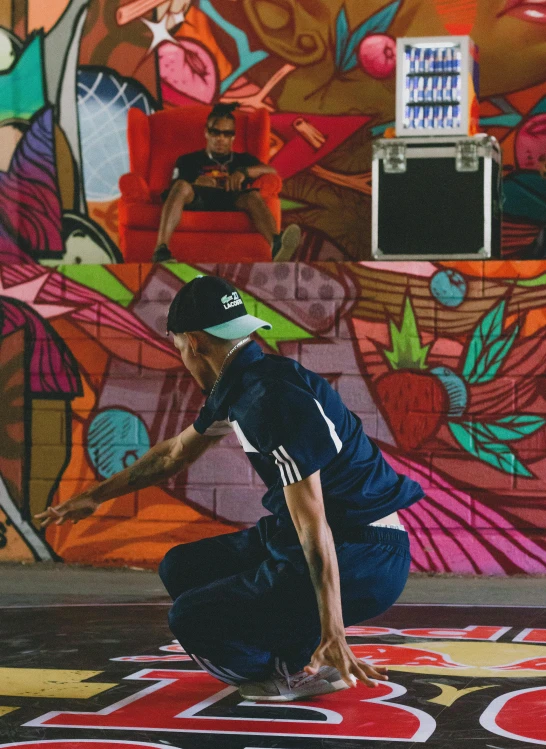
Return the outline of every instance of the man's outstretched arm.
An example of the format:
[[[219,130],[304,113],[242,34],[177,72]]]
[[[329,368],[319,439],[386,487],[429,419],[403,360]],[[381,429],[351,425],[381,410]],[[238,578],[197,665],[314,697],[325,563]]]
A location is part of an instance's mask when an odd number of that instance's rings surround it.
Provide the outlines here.
[[[297,532],[308,565],[318,604],[321,626],[321,641],[305,671],[314,675],[323,664],[337,668],[345,682],[351,686],[356,684],[353,677],[363,682],[368,686],[377,686],[372,679],[387,680],[386,669],[378,666],[373,667],[358,660],[352,652],[346,642],[341,603],[339,569],[336,551],[331,530],[326,518],[319,471],[300,481],[284,487],[284,491],[288,507]]]
[[[101,503],[139,489],[157,484],[179,472],[184,466],[193,462],[207,449],[222,437],[207,437],[198,433],[192,425],[177,436],[155,445],[131,466],[65,502],[54,507],[49,507],[46,511],[35,516],[44,528],[53,523],[60,525],[69,520],[75,522],[92,514]]]

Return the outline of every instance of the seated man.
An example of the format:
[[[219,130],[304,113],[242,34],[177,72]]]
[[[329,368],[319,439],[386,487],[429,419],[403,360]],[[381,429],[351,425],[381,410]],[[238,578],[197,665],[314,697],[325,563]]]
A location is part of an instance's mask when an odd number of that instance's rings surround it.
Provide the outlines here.
[[[301,240],[301,230],[294,223],[281,233],[277,233],[275,220],[257,189],[251,187],[253,180],[267,173],[277,173],[273,167],[263,164],[254,156],[248,153],[233,152],[232,146],[235,135],[235,119],[233,113],[238,104],[230,104],[217,104],[209,115],[205,131],[206,149],[179,156],[174,170],[172,187],[164,194],[165,200],[160,223],[157,245],[152,258],[153,262],[162,262],[172,258],[168,243],[181,218],[184,209],[202,211],[227,211],[242,210],[248,213],[257,231],[261,233],[271,245],[273,257],[279,260],[291,258]]]

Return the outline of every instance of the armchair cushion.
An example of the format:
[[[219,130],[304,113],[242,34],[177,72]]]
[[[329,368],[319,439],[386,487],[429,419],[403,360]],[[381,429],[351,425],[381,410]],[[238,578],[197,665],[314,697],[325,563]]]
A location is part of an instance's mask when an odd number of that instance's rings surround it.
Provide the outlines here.
[[[282,180],[277,173],[269,173],[262,175],[253,181],[252,186],[258,188],[262,197],[264,198],[271,197],[277,197],[282,189]]]
[[[142,176],[131,172],[121,176],[119,180],[119,188],[123,198],[131,202],[146,202],[151,200],[151,194],[148,185]]]

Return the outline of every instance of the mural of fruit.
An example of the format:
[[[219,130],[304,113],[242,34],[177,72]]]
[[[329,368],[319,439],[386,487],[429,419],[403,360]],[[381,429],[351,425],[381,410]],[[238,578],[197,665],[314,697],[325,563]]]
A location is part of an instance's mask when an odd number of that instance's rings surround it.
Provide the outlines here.
[[[431,439],[438,437],[437,444],[428,444],[430,450],[452,440],[468,454],[504,473],[532,479],[533,474],[512,449],[511,443],[519,441],[525,450],[525,441],[544,427],[546,419],[535,413],[512,413],[502,397],[502,374],[522,357],[515,345],[520,333],[520,323],[506,324],[506,312],[509,296],[502,298],[483,314],[466,338],[464,347],[455,367],[429,365],[426,359],[436,360],[439,352],[450,340],[437,341],[440,347],[434,356],[429,356],[432,342],[423,347],[410,295],[404,298],[400,328],[391,318],[389,325],[391,350],[375,344],[387,363],[389,371],[380,373],[374,383],[380,407],[400,448],[407,452],[421,448]],[[493,387],[499,382],[496,401],[489,404],[486,421],[478,405],[485,386]],[[434,280],[447,280],[446,270],[433,274],[430,290],[432,296],[441,304],[449,307],[451,299],[434,293]],[[466,282],[461,274],[456,273],[457,288],[466,288]],[[450,290],[443,283],[443,293]]]
[[[214,61],[208,51],[200,44],[195,41],[187,39],[181,39],[174,43],[163,43],[158,50],[159,66],[163,88],[163,94],[171,104],[182,104],[188,103],[185,99],[177,100],[176,94],[185,96],[196,101],[207,103],[211,103],[217,93],[218,83],[218,75]]]
[[[396,64],[396,42],[389,36],[382,34],[372,34],[362,40],[359,46],[358,53],[358,60],[363,70],[373,78],[382,79],[394,75]]]
[[[391,369],[376,381],[376,390],[384,413],[387,418],[397,442],[405,450],[415,450],[436,434],[441,423],[441,415],[448,410],[449,400],[442,381],[427,370],[426,358],[431,345],[422,346],[410,298],[406,297],[400,329],[392,319],[389,324],[392,349],[382,351]]]
[[[447,398],[441,382],[433,375],[407,369],[386,374],[378,382],[376,388],[385,413],[398,443],[405,450],[410,450],[418,448],[437,432],[441,421],[441,413],[434,413],[430,411],[430,404],[440,403],[447,406]]]

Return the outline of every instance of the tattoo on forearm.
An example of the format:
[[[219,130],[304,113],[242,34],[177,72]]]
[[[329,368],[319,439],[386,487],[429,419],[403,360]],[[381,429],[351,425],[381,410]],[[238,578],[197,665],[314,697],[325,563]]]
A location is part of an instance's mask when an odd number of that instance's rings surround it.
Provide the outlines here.
[[[144,480],[160,479],[165,473],[165,456],[160,454],[153,454],[145,460],[138,461],[129,470],[128,486],[134,486]]]

